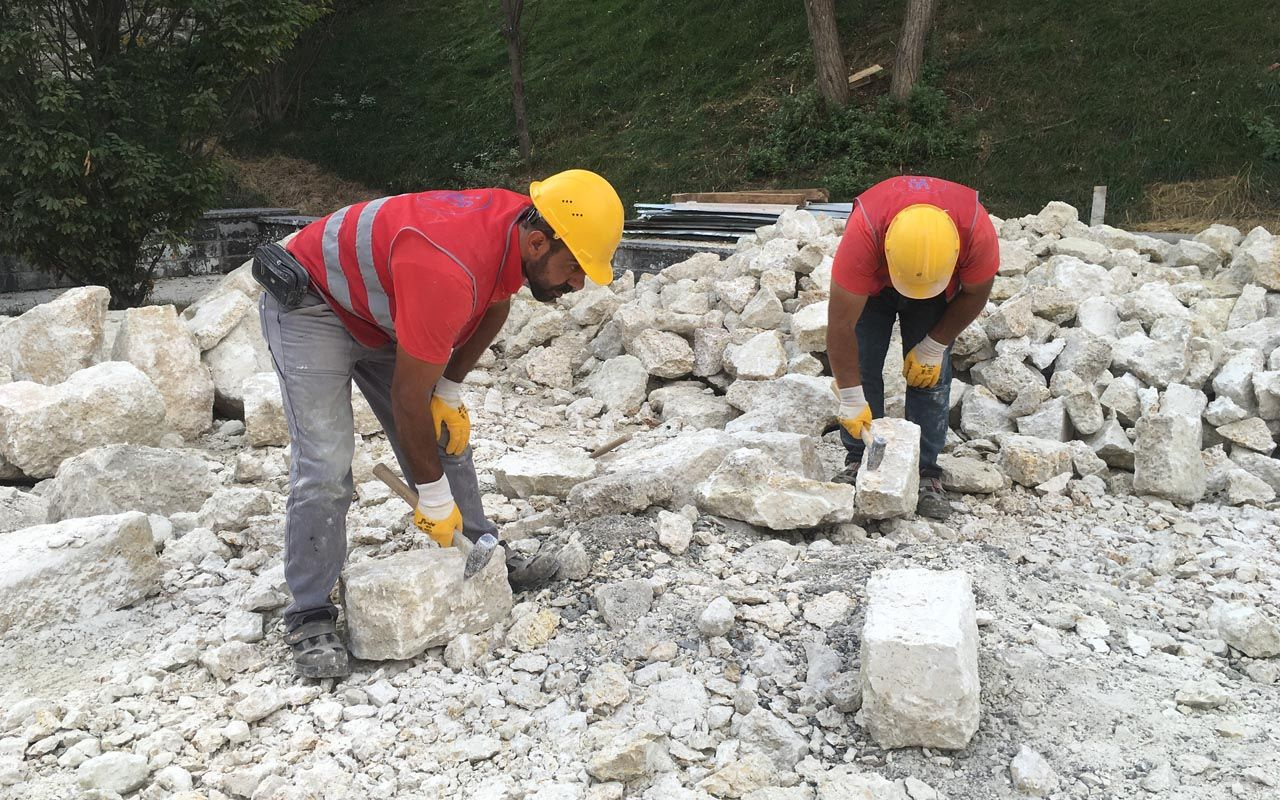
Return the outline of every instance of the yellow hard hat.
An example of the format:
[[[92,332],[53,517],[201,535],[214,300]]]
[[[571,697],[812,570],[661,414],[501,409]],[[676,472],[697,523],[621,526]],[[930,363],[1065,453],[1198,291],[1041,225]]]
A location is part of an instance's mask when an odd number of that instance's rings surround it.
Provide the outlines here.
[[[589,170],[571,169],[530,184],[529,191],[534,206],[572,253],[587,276],[600,286],[610,283],[613,277],[611,261],[622,237],[624,218],[623,205],[617,193],[605,178]]]
[[[890,280],[895,290],[905,297],[915,299],[928,299],[942,293],[950,283],[959,256],[960,242],[957,227],[949,214],[932,204],[914,204],[899,211],[892,220],[886,233],[884,247]]]

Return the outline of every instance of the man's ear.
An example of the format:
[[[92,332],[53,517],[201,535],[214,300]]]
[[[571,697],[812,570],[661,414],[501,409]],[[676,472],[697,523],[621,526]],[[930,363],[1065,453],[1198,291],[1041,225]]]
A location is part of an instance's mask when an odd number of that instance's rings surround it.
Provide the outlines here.
[[[527,238],[527,244],[530,254],[534,258],[538,258],[544,255],[550,249],[550,241],[546,234],[539,230],[534,229],[529,232]]]

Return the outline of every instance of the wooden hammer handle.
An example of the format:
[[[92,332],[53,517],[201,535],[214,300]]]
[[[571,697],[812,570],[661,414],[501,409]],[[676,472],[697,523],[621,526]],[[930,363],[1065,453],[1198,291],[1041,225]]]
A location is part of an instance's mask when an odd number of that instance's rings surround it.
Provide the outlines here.
[[[418,502],[418,494],[384,464],[380,463],[373,466],[372,474],[383,482],[396,494],[406,501],[412,508],[416,509]]]

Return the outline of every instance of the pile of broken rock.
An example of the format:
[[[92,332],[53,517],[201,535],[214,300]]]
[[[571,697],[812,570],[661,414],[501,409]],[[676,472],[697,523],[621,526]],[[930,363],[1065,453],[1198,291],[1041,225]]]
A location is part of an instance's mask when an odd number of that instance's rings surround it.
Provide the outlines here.
[[[884,365],[890,415],[875,424],[892,441],[880,475],[855,489],[827,482],[843,451],[824,431],[837,409],[824,368],[826,292],[840,229],[832,220],[795,211],[745,239],[729,259],[708,255],[543,305],[518,295],[505,330],[464,387],[486,508],[517,550],[558,549],[562,581],[515,604],[499,571],[460,592],[432,566],[440,555],[406,529],[406,510],[370,472],[392,452],[358,393],[346,619],[355,655],[369,658],[345,685],[297,685],[275,624],[288,598],[280,565],[288,432],[254,304],[259,290],[243,267],[193,306],[108,311],[104,289],[79,288],[0,325],[0,476],[16,485],[0,488],[0,669],[14,679],[0,689],[0,796],[283,800],[407,796],[545,800],[926,798],[1182,791],[1184,797],[1266,797],[1280,777],[1272,743],[1280,668],[1274,502],[1280,464],[1272,457],[1280,416],[1280,245],[1268,233],[1217,226],[1177,244],[1079,221],[1071,207],[1055,202],[1035,216],[999,221],[1003,265],[989,309],[957,342],[945,482],[956,494],[955,528],[911,519],[918,443],[902,415],[901,361]],[[625,433],[633,438],[599,459],[589,453]]]

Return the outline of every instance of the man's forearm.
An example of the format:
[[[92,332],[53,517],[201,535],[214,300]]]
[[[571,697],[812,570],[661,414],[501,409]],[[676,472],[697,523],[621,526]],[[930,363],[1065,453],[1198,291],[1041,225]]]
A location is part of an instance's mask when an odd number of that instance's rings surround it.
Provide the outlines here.
[[[417,483],[427,483],[439,479],[443,474],[438,449],[434,421],[430,411],[429,398],[392,385],[392,408],[398,440],[412,473],[412,480]]]
[[[861,385],[860,367],[858,343],[853,326],[841,326],[837,328],[828,327],[827,344],[828,358],[837,386],[847,388]]]
[[[962,291],[950,302],[942,316],[929,334],[930,338],[942,345],[950,346],[960,334],[964,330],[977,319],[985,307],[990,293],[990,285],[974,291]]]
[[[500,303],[491,307],[469,339],[455,349],[443,374],[444,378],[461,384],[486,350],[492,343],[508,317],[509,303]]]

